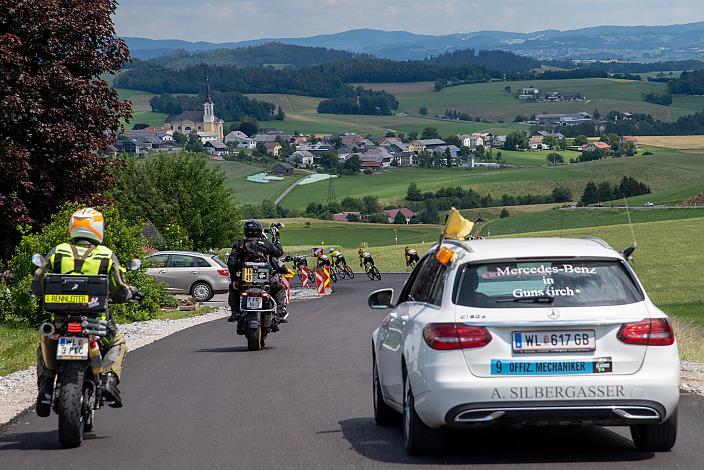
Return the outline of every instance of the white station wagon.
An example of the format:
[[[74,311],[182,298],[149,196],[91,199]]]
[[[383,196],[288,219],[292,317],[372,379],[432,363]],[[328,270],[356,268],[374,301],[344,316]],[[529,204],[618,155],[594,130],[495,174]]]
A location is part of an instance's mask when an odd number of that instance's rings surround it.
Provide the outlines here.
[[[373,334],[373,391],[375,420],[380,424],[390,424],[402,412],[405,445],[410,454],[438,453],[442,448],[442,429],[497,425],[564,424],[593,424],[611,426],[629,426],[636,448],[651,451],[668,451],[676,442],[680,371],[678,351],[668,317],[651,302],[624,256],[599,239],[520,238],[444,242],[438,254],[433,249],[415,267],[394,305],[392,288],[379,290],[369,296],[370,308],[390,310]]]

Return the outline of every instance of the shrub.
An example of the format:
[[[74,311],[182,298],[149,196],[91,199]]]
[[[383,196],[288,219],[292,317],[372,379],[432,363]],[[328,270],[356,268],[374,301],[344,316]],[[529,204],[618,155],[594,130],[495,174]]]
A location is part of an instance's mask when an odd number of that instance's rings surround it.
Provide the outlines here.
[[[654,155],[652,152],[648,151],[644,151],[641,155],[643,156]]]
[[[502,208],[501,212],[500,213],[500,218],[506,218],[510,216],[509,212],[506,208]]]
[[[68,204],[52,216],[50,223],[37,233],[30,233],[26,228],[19,244],[16,248],[9,265],[13,273],[13,280],[10,286],[10,295],[13,314],[22,318],[31,324],[36,324],[45,319],[46,315],[37,309],[37,302],[29,293],[32,278],[36,268],[31,262],[31,258],[34,253],[45,254],[58,244],[69,241],[68,224],[70,214],[80,207],[74,204]],[[126,264],[129,260],[144,256],[141,225],[129,225],[114,206],[96,207],[106,216],[104,245],[112,249],[120,261]],[[159,306],[163,303],[173,303],[173,297],[165,293],[164,285],[142,272],[129,272],[127,276],[128,282],[143,291],[145,295],[144,300],[138,304],[113,305],[110,310],[120,320],[143,320],[153,318],[159,313]]]

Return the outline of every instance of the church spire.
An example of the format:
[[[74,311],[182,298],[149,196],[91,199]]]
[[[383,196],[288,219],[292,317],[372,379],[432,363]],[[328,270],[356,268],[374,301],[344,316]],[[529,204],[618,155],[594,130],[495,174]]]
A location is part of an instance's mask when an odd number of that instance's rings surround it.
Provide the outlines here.
[[[206,77],[206,103],[212,103],[212,101],[210,89],[209,79],[210,78]]]

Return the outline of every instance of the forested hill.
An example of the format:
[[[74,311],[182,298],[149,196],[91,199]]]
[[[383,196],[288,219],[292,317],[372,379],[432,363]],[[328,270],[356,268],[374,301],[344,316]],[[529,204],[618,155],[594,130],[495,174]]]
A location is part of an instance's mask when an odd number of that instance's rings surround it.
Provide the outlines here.
[[[372,57],[368,55],[320,47],[308,47],[276,43],[261,44],[262,45],[197,52],[190,52],[180,49],[152,60],[152,62],[170,69],[181,69],[198,64],[221,65],[234,65],[242,67],[269,66],[277,68],[300,68],[327,63],[353,60]]]
[[[451,65],[462,65],[471,64],[485,67],[489,69],[496,70],[504,73],[523,72],[538,68],[542,65],[537,59],[530,57],[518,55],[511,52],[499,50],[479,50],[478,53],[473,49],[463,49],[447,53],[427,59],[426,62],[434,64]]]

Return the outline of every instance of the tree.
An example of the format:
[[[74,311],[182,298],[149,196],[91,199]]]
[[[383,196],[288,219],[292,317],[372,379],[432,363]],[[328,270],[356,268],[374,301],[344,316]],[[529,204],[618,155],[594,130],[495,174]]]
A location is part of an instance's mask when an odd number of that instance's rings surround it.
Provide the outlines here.
[[[131,111],[129,103],[118,99],[118,95],[107,82],[99,78],[102,74],[115,73],[130,59],[126,44],[116,37],[111,17],[115,13],[117,2],[113,0],[94,2],[68,0],[59,3],[51,0],[15,0],[1,3],[0,12],[0,163],[0,258],[5,258],[21,236],[16,227],[23,225],[38,229],[47,222],[58,206],[68,201],[80,201],[84,204],[98,202],[95,197],[103,193],[112,183],[109,172],[111,162],[96,153],[114,141],[114,135],[121,127],[120,120],[130,121]]]
[[[423,210],[420,217],[423,222],[427,224],[433,224],[438,223],[439,219],[439,215],[438,210],[437,203],[433,198],[424,202]]]
[[[393,222],[393,224],[402,225],[406,225],[407,223],[406,217],[404,216],[400,210],[399,210],[395,216]]]
[[[510,150],[525,149],[528,147],[528,136],[526,132],[519,130],[515,130],[508,134],[506,140],[504,144],[504,149]]]
[[[360,172],[362,163],[360,157],[356,154],[354,154],[345,161],[343,165],[343,169],[349,174],[356,174]]]
[[[549,153],[546,158],[548,163],[548,164],[554,166],[560,164],[564,164],[564,158],[561,154],[554,152]]]
[[[543,145],[548,147],[549,149],[553,149],[557,147],[558,145],[558,139],[553,136],[549,135],[543,137]]]
[[[356,214],[351,213],[347,215],[346,220],[349,222],[360,222],[361,219],[360,216]]]
[[[577,135],[573,140],[573,145],[576,146],[581,146],[586,145],[588,144],[588,140],[586,136],[584,135]]]
[[[176,143],[180,146],[181,146],[185,145],[188,140],[188,137],[184,134],[178,131],[177,131],[173,133],[173,138]]]
[[[598,190],[596,185],[593,181],[589,181],[586,185],[583,194],[581,198],[581,202],[585,204],[591,204],[599,202],[599,195]]]
[[[419,165],[420,167],[429,168],[432,166],[433,162],[433,156],[428,150],[424,150],[419,153]]]
[[[444,152],[445,162],[448,167],[452,167],[453,165],[453,159],[452,154],[449,147],[446,147]]]
[[[195,130],[190,132],[188,136],[188,140],[184,148],[186,151],[194,153],[204,153],[205,149],[202,141]]]
[[[244,117],[241,121],[239,126],[237,130],[241,131],[248,136],[252,136],[258,132],[258,123],[256,119],[249,117]]]
[[[348,196],[341,200],[341,207],[343,211],[348,211],[361,212],[363,208],[362,200],[349,196]]]
[[[328,151],[322,153],[320,157],[319,163],[321,167],[327,171],[332,172],[337,172],[339,168],[339,159],[337,153],[333,151]]]
[[[264,158],[268,157],[268,150],[266,146],[263,142],[257,142],[254,149],[253,153],[253,157]]]
[[[437,129],[433,127],[427,127],[423,129],[423,130],[420,137],[421,140],[432,139],[440,139],[440,136]]]
[[[428,108],[424,106],[423,106],[419,108],[418,113],[421,115],[426,116],[428,113]]]
[[[418,139],[418,133],[414,131],[412,131],[408,133],[408,137],[407,138],[409,142],[411,142]]]
[[[405,199],[409,201],[420,201],[423,199],[422,194],[418,187],[416,183],[410,183],[407,190],[407,194]]]
[[[285,118],[285,114],[281,106],[279,106],[278,109],[276,116],[273,118],[276,120],[283,121]]]
[[[139,164],[135,159],[131,159],[121,168],[115,172],[116,186],[110,194],[116,201],[121,212],[131,221],[151,220],[160,231],[170,224],[175,223],[184,228],[195,249],[200,250],[217,249],[229,245],[241,232],[239,212],[231,193],[224,185],[224,174],[220,168],[208,166],[206,157],[187,153],[173,155],[162,153]]]
[[[365,195],[362,200],[362,212],[365,214],[371,214],[376,213],[381,211],[381,207],[378,201],[377,197],[370,195]]]
[[[500,218],[506,218],[510,216],[509,212],[505,207],[501,210],[500,214]]]
[[[261,217],[266,218],[273,218],[277,216],[276,207],[272,201],[266,198],[260,205],[260,209]]]
[[[552,192],[552,198],[553,202],[557,203],[568,202],[572,200],[572,194],[570,190],[562,186],[554,188]]]

